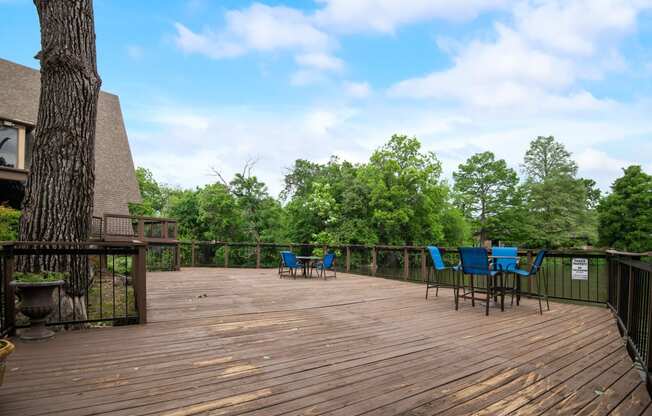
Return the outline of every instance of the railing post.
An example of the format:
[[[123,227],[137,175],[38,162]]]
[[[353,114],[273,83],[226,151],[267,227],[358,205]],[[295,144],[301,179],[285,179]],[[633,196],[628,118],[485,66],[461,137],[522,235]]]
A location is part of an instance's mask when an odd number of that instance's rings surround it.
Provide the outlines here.
[[[161,236],[162,238],[167,239],[168,237],[168,222],[166,221],[162,221],[164,222],[161,222],[162,229]]]
[[[13,247],[7,247],[7,254],[4,260],[5,262],[3,281],[3,286],[5,314],[5,322],[6,326],[9,330],[8,335],[12,336],[16,334],[15,325],[15,298],[14,287],[10,285],[11,279],[12,281],[15,267],[15,259],[13,253]]]
[[[409,255],[407,247],[404,247],[403,259],[404,263],[404,280],[407,280],[409,277]]]
[[[530,270],[533,264],[533,254],[531,250],[527,250],[527,264],[528,270]],[[527,279],[528,290],[528,294],[532,294],[532,279]],[[562,278],[563,280],[563,275]]]
[[[350,272],[350,246],[347,245],[346,248],[346,262],[345,269],[347,273]]]
[[[421,248],[421,254],[420,252],[421,258],[421,280],[424,281],[426,280],[427,268],[427,261],[426,254],[424,248]]]
[[[228,266],[229,262],[229,247],[227,243],[225,243],[224,246],[224,267],[226,268],[230,267]]]
[[[632,267],[630,263],[629,267],[628,286],[628,297],[627,302],[628,308],[627,315],[626,332],[628,338],[630,335],[631,327],[633,298],[634,296],[634,280],[632,272]]]
[[[261,248],[260,243],[257,243],[256,248],[256,268],[258,269],[260,268],[261,260]]]
[[[136,296],[136,305],[139,317],[139,323],[143,324],[147,323],[147,296],[146,291],[147,287],[146,280],[146,245],[138,245],[136,248],[136,253],[133,259],[134,279],[133,285]]]
[[[195,267],[195,242],[193,239],[191,242],[191,267]]]
[[[620,316],[620,303],[621,295],[620,297],[621,289],[621,263],[617,261],[617,271],[616,275],[617,279],[616,284],[616,304],[615,306],[617,315]]]
[[[377,255],[376,246],[373,246],[372,249],[372,261],[371,268],[372,276],[375,276],[377,268]]]
[[[647,316],[647,347],[645,369],[646,367],[646,383],[648,392],[652,391],[652,383],[651,379],[652,369],[652,303],[651,305],[652,297],[652,274],[648,274],[648,281]]]
[[[139,218],[138,221],[137,231],[137,235],[139,240],[144,241],[144,220],[143,218]]]
[[[181,246],[179,242],[177,242],[174,247],[175,247],[175,271],[180,271],[181,267]]]

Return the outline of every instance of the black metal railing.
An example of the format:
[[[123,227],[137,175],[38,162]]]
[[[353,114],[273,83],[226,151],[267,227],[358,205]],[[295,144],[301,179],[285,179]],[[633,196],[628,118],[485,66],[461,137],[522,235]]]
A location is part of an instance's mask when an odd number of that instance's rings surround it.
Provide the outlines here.
[[[360,245],[333,245],[274,243],[242,243],[199,241],[189,242],[180,242],[180,254],[179,265],[185,267],[253,267],[273,268],[278,267],[280,250],[290,250],[299,255],[321,254],[328,250],[336,253],[336,270],[344,272],[416,282],[425,282],[432,263],[426,247],[422,246]],[[604,304],[607,300],[608,286],[608,272],[605,252],[569,251],[548,251],[541,270],[542,290],[547,286],[549,298]],[[572,263],[575,258],[587,259],[588,273],[581,278],[574,278],[572,271]],[[520,250],[519,254],[522,268],[529,268],[536,253],[536,250]],[[459,260],[456,248],[443,249],[445,261],[449,264],[457,264]],[[522,290],[527,294],[537,294],[537,286],[528,280]],[[452,282],[454,278],[453,271],[447,271],[441,278]]]
[[[2,307],[0,311],[0,335],[14,334],[15,329],[27,325],[27,321],[14,306],[18,295],[9,283],[16,268],[29,262],[47,265],[72,265],[64,286],[57,289],[54,294],[55,309],[48,320],[48,325],[60,325],[93,324],[116,325],[146,322],[146,245],[141,243],[115,243],[93,242],[78,243],[62,242],[35,243],[18,242],[3,244],[0,248],[0,286],[2,290]]]
[[[652,263],[641,261],[640,255],[629,253],[609,252],[607,257],[609,273],[607,304],[614,314],[621,332],[627,343],[628,350],[634,359],[638,361],[647,375],[647,381],[648,391],[652,390],[652,281]]]
[[[147,246],[147,253],[146,257],[147,271],[172,271],[179,270],[180,266],[180,249],[178,245],[172,244],[161,244],[149,243]]]

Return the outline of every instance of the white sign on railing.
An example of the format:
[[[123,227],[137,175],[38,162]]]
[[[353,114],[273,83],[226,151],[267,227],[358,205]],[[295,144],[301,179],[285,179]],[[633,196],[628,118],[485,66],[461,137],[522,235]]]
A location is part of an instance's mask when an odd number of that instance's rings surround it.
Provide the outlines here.
[[[588,259],[584,258],[572,258],[572,280],[588,280],[589,272],[589,264]]]

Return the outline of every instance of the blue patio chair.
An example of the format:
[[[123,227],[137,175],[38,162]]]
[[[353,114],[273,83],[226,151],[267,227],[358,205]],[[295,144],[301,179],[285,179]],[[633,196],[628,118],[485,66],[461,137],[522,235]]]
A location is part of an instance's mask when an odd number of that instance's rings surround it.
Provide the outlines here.
[[[513,270],[517,268],[518,264],[518,249],[515,247],[492,247],[492,256],[497,257],[493,259],[494,270],[496,270],[510,273],[512,269]]]
[[[541,301],[541,297],[545,298],[548,312],[550,310],[548,298],[548,287],[547,280],[544,278],[544,295],[541,291],[541,280],[538,275],[539,271],[541,270],[543,261],[547,250],[540,250],[537,255],[529,271],[524,269],[516,268],[512,271],[516,276],[517,281],[516,288],[517,305],[519,304],[521,292],[520,289],[520,284],[521,278],[531,278],[536,279],[537,287],[537,292],[536,296],[538,299],[540,312],[541,316],[543,313]]]
[[[459,265],[453,266],[446,266],[441,255],[439,248],[434,246],[428,246],[427,248],[429,252],[432,263],[432,267],[428,269],[427,280],[426,299],[428,298],[429,288],[436,288],[435,296],[438,296],[438,291],[439,287],[448,287],[453,289],[456,301],[455,305],[457,310],[457,291],[459,290],[458,277],[458,273],[460,269]],[[444,274],[447,269],[453,272],[453,282],[451,283],[441,281],[440,277]],[[433,278],[431,282],[431,273],[432,271]]]
[[[509,273],[513,278],[511,291],[512,295],[512,305],[514,296],[516,281],[514,270],[518,268],[518,247],[492,247],[492,254],[493,258],[492,265],[494,270],[503,272],[506,277]]]
[[[336,257],[335,253],[329,253],[323,256],[322,261],[315,263],[313,267],[311,267],[310,275],[312,276],[312,269],[316,270],[317,274],[317,277],[322,277],[325,279],[327,278],[326,273],[328,271],[332,271],[333,273],[332,277],[336,278],[335,261],[335,257]]]
[[[490,265],[488,253],[486,249],[481,247],[461,247],[459,250],[462,272],[466,275],[470,275],[470,293],[463,293],[462,298],[470,298],[472,302],[472,306],[475,306],[475,299],[486,302],[486,310],[485,314],[489,315],[489,304],[492,298],[496,299],[500,293],[501,299],[501,311],[504,311],[504,303],[505,287],[503,279],[503,273],[497,270],[493,270]],[[476,290],[474,281],[476,277],[484,277],[486,280],[486,288],[480,289],[486,293],[486,298],[476,298],[475,294]],[[498,277],[501,277],[501,285],[498,284]]]
[[[281,262],[279,266],[279,277],[281,278],[285,275],[290,276],[296,278],[297,270],[303,268],[303,264],[297,260],[296,255],[290,251],[281,251]]]

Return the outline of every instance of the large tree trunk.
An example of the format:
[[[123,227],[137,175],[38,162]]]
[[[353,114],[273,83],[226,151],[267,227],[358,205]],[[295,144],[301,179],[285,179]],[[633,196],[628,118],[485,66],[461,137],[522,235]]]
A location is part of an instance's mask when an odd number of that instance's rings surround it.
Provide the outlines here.
[[[41,63],[41,89],[38,115],[33,144],[32,157],[20,223],[20,240],[25,241],[86,241],[90,233],[94,188],[94,150],[97,104],[101,81],[97,71],[94,23],[92,0],[34,0],[39,17],[41,30],[41,50],[37,56]],[[89,276],[88,258],[82,257],[69,257],[47,258],[35,257],[19,259],[18,267],[25,271],[46,270],[70,271],[66,289],[74,305],[85,293]]]

